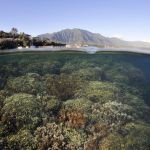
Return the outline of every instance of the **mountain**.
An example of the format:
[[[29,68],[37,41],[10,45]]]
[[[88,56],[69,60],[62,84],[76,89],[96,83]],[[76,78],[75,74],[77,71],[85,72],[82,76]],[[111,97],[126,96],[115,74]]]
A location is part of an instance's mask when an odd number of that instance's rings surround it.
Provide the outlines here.
[[[64,43],[67,44],[83,44],[94,45],[104,47],[119,47],[124,48],[128,47],[139,48],[150,48],[150,43],[138,41],[125,41],[118,38],[112,38],[106,37],[102,35],[97,33],[93,33],[85,30],[74,28],[76,29],[70,29],[60,30],[62,31],[51,33],[53,34],[48,33],[39,35],[38,37],[42,39],[45,38],[47,38],[53,41],[58,42]]]

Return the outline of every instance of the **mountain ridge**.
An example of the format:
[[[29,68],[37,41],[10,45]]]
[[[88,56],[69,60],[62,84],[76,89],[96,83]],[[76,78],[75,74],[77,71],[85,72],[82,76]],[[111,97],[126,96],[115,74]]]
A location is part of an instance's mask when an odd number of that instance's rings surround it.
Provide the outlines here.
[[[93,33],[89,31],[82,29],[75,28],[73,29],[64,29],[60,31],[52,33],[48,33],[39,35],[37,36],[42,39],[47,38],[53,41],[58,42],[64,43],[67,44],[75,44],[90,45],[94,45],[102,47],[117,47],[124,48],[128,47],[135,48],[150,48],[150,43],[146,42],[138,41],[126,41],[118,38],[112,37],[106,37],[98,33]]]

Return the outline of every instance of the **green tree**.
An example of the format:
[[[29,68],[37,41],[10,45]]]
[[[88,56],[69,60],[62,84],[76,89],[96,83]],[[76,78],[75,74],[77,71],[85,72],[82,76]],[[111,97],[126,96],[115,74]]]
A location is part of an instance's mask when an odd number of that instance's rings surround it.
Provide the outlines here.
[[[23,31],[21,34],[20,32],[19,38],[22,42],[22,45],[23,47],[30,46],[31,41],[28,35],[26,35]]]
[[[10,32],[13,36],[14,39],[16,35],[17,35],[18,31],[18,29],[13,27]]]

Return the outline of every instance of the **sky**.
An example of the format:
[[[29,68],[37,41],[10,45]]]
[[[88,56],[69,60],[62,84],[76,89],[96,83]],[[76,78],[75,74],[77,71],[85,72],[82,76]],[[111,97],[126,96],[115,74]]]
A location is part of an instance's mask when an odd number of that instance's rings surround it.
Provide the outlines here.
[[[118,37],[123,39],[132,41],[136,40],[146,41],[150,42],[150,0],[0,0],[0,30],[10,31],[12,27],[16,27],[20,32],[24,32],[30,34],[34,36],[45,33],[50,33],[59,31],[63,29],[70,28],[78,28],[88,30],[95,33],[99,33],[105,36],[112,37]]]

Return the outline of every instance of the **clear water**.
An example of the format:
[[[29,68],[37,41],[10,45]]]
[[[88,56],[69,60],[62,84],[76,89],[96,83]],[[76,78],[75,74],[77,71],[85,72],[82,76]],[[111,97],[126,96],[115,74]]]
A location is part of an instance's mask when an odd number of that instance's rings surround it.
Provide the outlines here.
[[[0,55],[0,149],[36,149],[45,150],[50,149],[54,150],[58,149],[77,150],[148,150],[150,149],[150,56],[133,53],[119,52],[98,52],[91,55],[83,52],[65,52],[31,52],[8,54]]]

